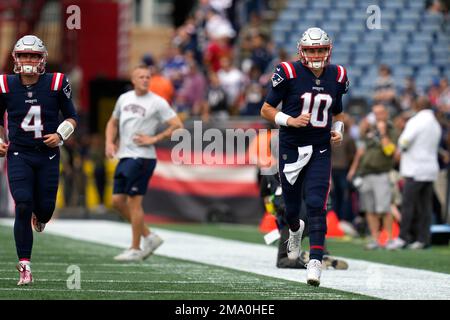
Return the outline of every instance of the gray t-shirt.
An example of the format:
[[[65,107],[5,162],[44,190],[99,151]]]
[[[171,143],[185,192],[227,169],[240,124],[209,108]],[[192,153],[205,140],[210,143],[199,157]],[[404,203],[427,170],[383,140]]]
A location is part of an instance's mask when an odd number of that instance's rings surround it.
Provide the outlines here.
[[[133,139],[136,134],[142,134],[152,136],[156,135],[156,130],[159,124],[163,123],[176,116],[175,112],[170,106],[165,99],[155,94],[150,92],[143,96],[137,96],[134,89],[121,95],[117,101],[112,116],[119,120],[119,132],[120,140],[119,149],[117,154],[117,158],[145,158],[149,159],[156,158],[155,148],[153,145],[139,146],[134,143]]]

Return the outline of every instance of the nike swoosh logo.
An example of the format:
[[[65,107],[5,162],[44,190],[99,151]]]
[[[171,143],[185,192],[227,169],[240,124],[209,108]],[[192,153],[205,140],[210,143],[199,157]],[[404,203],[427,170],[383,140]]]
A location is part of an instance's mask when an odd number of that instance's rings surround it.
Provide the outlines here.
[[[280,68],[276,68],[277,72],[278,71],[282,70]]]
[[[55,153],[53,156],[49,156],[49,159],[52,160],[56,155]]]
[[[327,149],[323,150],[318,151],[321,153],[325,153],[323,152],[327,151]]]
[[[16,157],[19,153],[18,152],[14,152],[14,154]]]

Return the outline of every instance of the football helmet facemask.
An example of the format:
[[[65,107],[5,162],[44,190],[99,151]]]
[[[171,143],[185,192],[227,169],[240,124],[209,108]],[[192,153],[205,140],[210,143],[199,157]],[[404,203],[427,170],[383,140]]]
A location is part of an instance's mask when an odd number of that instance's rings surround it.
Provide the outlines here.
[[[14,63],[14,73],[30,75],[39,74],[44,74],[48,55],[47,50],[42,40],[37,37],[33,35],[26,35],[17,41],[12,52]],[[19,55],[25,53],[38,55],[40,58],[36,61],[23,61]]]
[[[330,38],[327,33],[323,30],[319,28],[314,27],[306,30],[297,44],[297,48],[300,59],[303,64],[308,67],[314,69],[319,69],[324,67],[330,63],[332,47],[332,43]],[[310,54],[307,50],[310,49],[316,49],[314,53]]]

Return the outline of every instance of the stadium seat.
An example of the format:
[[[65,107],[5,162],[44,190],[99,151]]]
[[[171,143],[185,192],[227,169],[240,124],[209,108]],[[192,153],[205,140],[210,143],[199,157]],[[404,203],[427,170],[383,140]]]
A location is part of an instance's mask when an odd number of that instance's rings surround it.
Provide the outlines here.
[[[343,9],[335,9],[337,10],[330,11],[328,15],[328,19],[331,21],[336,21],[334,20],[340,21],[348,19],[349,14],[348,16],[347,10]]]
[[[290,10],[295,9],[303,9],[301,10],[308,8],[308,0],[299,0],[295,1],[288,1],[286,8],[286,9]]]
[[[336,8],[341,9],[354,9],[356,4],[356,0],[347,0],[345,1],[337,1],[335,5],[336,5]]]
[[[405,2],[400,0],[395,0],[397,1],[385,1],[382,7],[382,8],[393,9],[403,9],[405,6]]]

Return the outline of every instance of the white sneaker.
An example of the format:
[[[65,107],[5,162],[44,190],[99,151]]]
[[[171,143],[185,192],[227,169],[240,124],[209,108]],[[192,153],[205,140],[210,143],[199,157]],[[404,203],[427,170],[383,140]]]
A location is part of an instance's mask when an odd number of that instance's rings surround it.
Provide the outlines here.
[[[311,259],[307,265],[307,284],[314,286],[319,286],[320,284],[320,279],[322,267],[322,262],[316,259]]]
[[[148,237],[143,237],[143,247],[142,245],[143,250],[142,251],[143,259],[145,259],[149,257],[163,242],[163,241],[157,234],[153,233],[152,233],[147,236]]]
[[[396,238],[388,242],[385,248],[388,250],[395,250],[404,248],[406,246],[406,242],[402,239],[400,238]]]
[[[288,257],[290,260],[294,260],[298,259],[300,255],[301,247],[302,236],[305,226],[305,225],[304,221],[300,219],[300,229],[295,232],[289,230],[289,237],[287,247],[287,253]]]
[[[120,254],[114,257],[115,262],[116,261],[129,262],[138,261],[142,261],[143,257],[143,253],[142,250],[140,250],[131,248],[125,250]]]
[[[425,244],[421,242],[417,241],[416,241],[412,243],[407,246],[408,249],[417,250],[423,249],[425,248]]]

